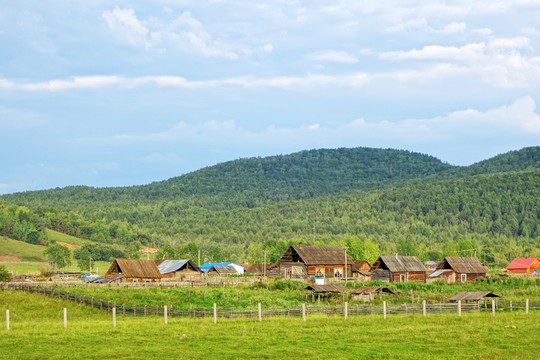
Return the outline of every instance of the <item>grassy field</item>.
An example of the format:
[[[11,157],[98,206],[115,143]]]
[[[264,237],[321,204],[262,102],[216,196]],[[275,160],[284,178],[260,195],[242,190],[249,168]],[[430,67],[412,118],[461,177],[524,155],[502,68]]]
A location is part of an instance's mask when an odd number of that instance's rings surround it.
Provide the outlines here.
[[[168,288],[155,287],[141,288],[118,286],[109,287],[95,284],[76,286],[59,286],[59,289],[83,296],[93,297],[119,304],[159,306],[172,305],[176,308],[211,308],[215,302],[219,308],[255,308],[259,302],[265,308],[274,308],[297,307],[311,300],[311,295],[306,298],[303,289],[307,284],[295,281],[276,281],[267,285],[255,283],[251,286],[180,287]],[[515,282],[511,280],[498,282],[494,284],[478,283],[473,282],[462,284],[388,283],[384,285],[397,292],[397,296],[386,296],[382,299],[390,303],[399,304],[412,302],[411,291],[415,297],[415,302],[420,304],[423,299],[430,303],[446,302],[448,298],[462,291],[491,291],[502,296],[502,301],[524,301],[528,299],[535,302],[540,302],[540,279],[528,279]],[[321,301],[319,305],[335,305],[342,304],[343,298],[339,296],[328,301]],[[381,299],[377,298],[371,303],[376,304],[382,303]],[[363,304],[363,302],[356,302],[348,300],[351,304]],[[356,287],[363,285],[357,282]],[[370,285],[378,283],[367,283]]]
[[[540,312],[534,312],[526,316],[523,312],[503,313],[493,317],[488,313],[465,314],[460,318],[453,314],[434,314],[424,318],[420,315],[392,315],[385,320],[379,315],[356,317],[346,320],[340,317],[309,316],[305,323],[299,318],[269,318],[260,323],[254,319],[220,319],[216,325],[211,319],[170,318],[166,326],[163,319],[155,317],[137,318],[118,315],[116,329],[112,325],[111,314],[35,294],[6,291],[0,291],[0,359],[102,359],[109,358],[132,359],[164,359],[180,357],[184,359],[271,359],[294,358],[324,359],[328,358],[345,359],[536,359],[540,348],[536,338],[540,330]],[[63,328],[63,307],[68,307],[68,329]],[[10,308],[11,330],[5,328],[5,313]]]

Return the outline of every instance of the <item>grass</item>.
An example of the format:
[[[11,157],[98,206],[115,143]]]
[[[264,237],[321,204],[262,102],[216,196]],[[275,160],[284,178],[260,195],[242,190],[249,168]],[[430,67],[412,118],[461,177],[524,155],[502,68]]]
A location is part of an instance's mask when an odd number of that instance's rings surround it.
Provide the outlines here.
[[[46,260],[43,254],[45,247],[40,245],[35,245],[1,236],[0,237],[0,256],[15,256],[19,258],[23,261],[30,262],[41,262]]]
[[[434,314],[424,318],[420,315],[394,315],[385,320],[379,315],[352,317],[347,320],[339,317],[310,316],[305,323],[299,318],[265,318],[261,324],[255,319],[220,319],[216,325],[209,319],[169,318],[169,324],[165,325],[162,318],[153,317],[137,318],[118,315],[116,328],[112,327],[111,314],[40,295],[3,291],[0,295],[0,359],[100,359],[109,358],[132,359],[180,358],[187,359],[267,359],[300,358],[323,359],[330,357],[337,359],[365,359],[369,358],[396,359],[535,359],[539,349],[537,338],[540,328],[540,312],[534,312],[526,316],[523,312],[501,313],[494,317],[487,313],[465,314],[460,318],[453,314]],[[10,308],[11,330],[5,330],[5,311]],[[68,307],[68,329],[63,328],[62,310]]]

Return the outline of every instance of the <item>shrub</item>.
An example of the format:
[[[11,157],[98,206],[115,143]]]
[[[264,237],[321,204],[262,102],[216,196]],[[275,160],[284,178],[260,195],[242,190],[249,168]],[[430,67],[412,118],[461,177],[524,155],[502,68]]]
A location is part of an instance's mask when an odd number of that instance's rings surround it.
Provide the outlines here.
[[[0,267],[0,282],[10,282],[12,279],[12,277],[7,268],[3,265],[1,266]]]

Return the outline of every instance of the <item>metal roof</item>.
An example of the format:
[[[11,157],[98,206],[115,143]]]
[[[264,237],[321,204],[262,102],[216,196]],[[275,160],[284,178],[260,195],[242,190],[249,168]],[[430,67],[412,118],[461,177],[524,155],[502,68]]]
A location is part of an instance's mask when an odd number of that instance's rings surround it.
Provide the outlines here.
[[[188,264],[192,266],[196,271],[200,271],[200,270],[190,259],[186,259],[184,260],[165,260],[160,263],[157,267],[161,274],[165,274],[173,272],[180,270],[185,266]]]
[[[449,299],[450,302],[465,301],[478,301],[485,297],[502,297],[498,295],[497,295],[490,291],[481,291],[477,292],[461,292],[454,296]]]
[[[488,268],[481,263],[476,257],[445,257],[437,267],[437,269],[452,269],[457,273],[461,273],[484,274],[488,272]]]
[[[436,278],[440,276],[445,273],[450,272],[452,272],[452,270],[448,269],[440,269],[435,271],[429,275],[427,276],[430,278]]]
[[[95,279],[89,281],[89,282],[94,283],[108,283],[124,278],[124,276],[122,275],[118,275],[116,276],[107,276],[99,277]]]
[[[539,259],[538,257],[528,257],[524,258],[516,258],[505,268],[509,270],[518,269],[527,269],[531,267],[535,261]]]
[[[316,285],[310,285],[303,290],[307,290],[317,292],[343,292],[348,290],[348,288],[344,286],[340,285],[318,285],[314,284]]]
[[[221,262],[217,263],[207,263],[200,266],[200,269],[210,269],[212,266],[217,265],[227,266],[228,265],[235,265],[243,267],[242,265],[237,264],[233,262]]]
[[[393,256],[380,256],[376,263],[380,260],[387,267],[389,271],[394,272],[426,272],[426,269],[422,262],[415,256],[402,256],[397,255]]]
[[[218,273],[221,274],[237,274],[237,272],[235,268],[231,265],[214,265],[206,272],[209,272],[213,270]]]

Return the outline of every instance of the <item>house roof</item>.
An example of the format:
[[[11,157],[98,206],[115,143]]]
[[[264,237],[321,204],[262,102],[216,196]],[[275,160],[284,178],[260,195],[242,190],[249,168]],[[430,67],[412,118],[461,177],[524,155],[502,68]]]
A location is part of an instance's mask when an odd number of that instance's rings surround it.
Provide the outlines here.
[[[535,261],[539,259],[538,257],[527,257],[523,258],[515,258],[506,268],[507,270],[520,269],[527,269],[531,267]]]
[[[385,293],[394,295],[395,293],[386,287],[382,286],[362,286],[352,291],[352,294],[361,295],[366,295],[372,293]]]
[[[115,259],[112,264],[107,273],[107,274],[111,274],[120,273],[126,277],[131,278],[161,278],[161,274],[154,260],[125,259]]]
[[[264,264],[247,264],[242,266],[246,267],[245,268],[245,273],[254,274],[263,274],[264,272]],[[272,268],[277,264],[273,263],[267,263],[266,268],[267,272],[270,268]]]
[[[394,272],[426,272],[426,269],[422,262],[415,256],[402,256],[397,255],[393,256],[380,256],[377,263],[379,260],[385,264],[389,271]]]
[[[458,273],[463,273],[484,274],[488,272],[488,268],[481,263],[476,257],[445,257],[437,267],[437,269],[451,269]]]
[[[354,272],[361,272],[360,269],[363,265],[367,265],[370,270],[372,266],[367,261],[363,260],[353,260],[352,262],[351,260],[352,270]]]
[[[183,268],[188,264],[192,266],[196,271],[200,271],[200,270],[191,259],[186,259],[184,260],[165,260],[161,262],[157,265],[157,267],[161,274],[165,274],[177,271]]]
[[[481,291],[477,292],[461,292],[454,296],[449,299],[450,302],[465,301],[478,301],[485,297],[499,297],[501,296],[497,295],[490,291]]]
[[[217,265],[221,265],[225,266],[230,265],[236,265],[242,267],[244,266],[231,262],[221,262],[219,263],[207,263],[200,266],[200,269],[210,269],[212,266]]]
[[[444,274],[451,273],[454,271],[450,269],[440,269],[435,271],[429,275],[428,274],[428,278],[436,278],[441,276]]]
[[[237,274],[237,272],[235,268],[231,265],[213,265],[208,271],[208,272],[213,270],[220,274]]]
[[[306,287],[305,290],[307,290],[315,292],[343,292],[348,290],[348,288],[344,286],[340,285],[318,285],[314,284]]]
[[[287,251],[282,257],[282,260],[287,257],[291,250],[297,254],[306,265],[345,265],[345,250],[338,246],[307,246],[291,245]],[[347,257],[347,263],[352,264],[351,260]]]

